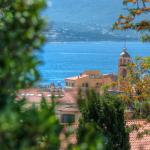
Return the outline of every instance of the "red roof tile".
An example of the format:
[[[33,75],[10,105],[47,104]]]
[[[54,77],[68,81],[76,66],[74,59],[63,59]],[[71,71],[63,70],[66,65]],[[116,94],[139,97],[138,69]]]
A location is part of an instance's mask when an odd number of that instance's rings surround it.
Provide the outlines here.
[[[127,121],[127,126],[131,127],[132,126],[134,125],[135,126],[139,129],[135,130],[133,130],[130,134],[129,139],[130,137],[131,150],[150,150],[150,135],[146,135],[145,133],[142,137],[137,136],[141,133],[143,133],[144,130],[149,130],[150,132],[150,123],[144,120],[129,120],[131,121]]]
[[[81,74],[83,75],[71,77],[67,78],[64,79],[66,80],[76,80],[87,77],[89,76],[85,74]]]
[[[72,104],[76,104],[77,102],[76,98],[77,96],[77,90],[73,89],[71,90],[66,91],[68,90],[64,90],[64,96],[63,97],[58,99],[59,102],[62,103]]]
[[[41,89],[35,88],[30,88],[32,89],[28,89],[20,90],[18,93],[18,99],[20,99],[24,97],[25,98],[26,98],[29,103],[40,103],[40,102],[43,96],[48,102],[51,102],[51,98],[52,94],[50,92],[46,91],[42,91]],[[72,89],[70,90],[64,90],[62,94],[62,95],[59,96],[58,94],[55,94],[55,99],[56,97],[57,102],[67,104],[76,104],[76,102],[77,90]]]
[[[150,135],[144,135],[143,137],[139,138],[137,137],[139,132],[146,130],[150,130],[150,123],[149,123],[144,120],[130,120],[126,122],[127,126],[137,125],[139,128],[139,130],[137,131],[132,131],[129,136],[129,138],[131,146],[131,150],[150,150]],[[62,149],[60,150],[65,150],[65,145],[66,147],[67,143],[75,144],[77,143],[76,134],[72,134],[71,139],[70,138],[66,140],[62,140],[61,144],[62,148],[61,146]],[[75,129],[77,129],[78,125],[77,124],[75,125],[71,126]],[[67,127],[65,125],[65,131]]]

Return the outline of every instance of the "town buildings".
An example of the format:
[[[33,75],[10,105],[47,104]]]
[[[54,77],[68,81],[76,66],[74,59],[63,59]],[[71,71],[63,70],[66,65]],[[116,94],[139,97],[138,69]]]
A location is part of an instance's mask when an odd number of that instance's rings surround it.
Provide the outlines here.
[[[115,92],[119,90],[120,90],[121,84],[120,80],[121,78],[125,78],[127,75],[127,64],[131,62],[131,58],[129,54],[125,48],[124,48],[120,55],[118,65],[118,75],[112,74],[103,74],[101,73],[97,70],[91,70],[85,71],[79,75],[73,77],[65,78],[65,88],[75,89],[79,89],[79,88],[84,90],[85,89],[93,89],[97,91],[97,92],[101,92],[102,87],[104,86],[108,86],[110,91],[114,91]]]
[[[114,88],[112,86],[113,82],[116,82],[117,80],[117,76],[113,74],[102,74],[97,70],[88,70],[90,71],[86,71],[77,76],[71,77],[65,79],[65,88],[80,89],[86,90],[87,89],[93,89],[97,91],[98,92],[100,92],[100,90],[102,87],[102,86],[106,85],[110,87],[110,88]]]
[[[80,117],[80,113],[78,108],[77,99],[78,90],[80,89],[84,91],[84,90],[89,89],[93,89],[98,92],[101,93],[103,86],[108,86],[109,88],[109,92],[116,93],[120,92],[119,86],[120,88],[121,84],[119,81],[120,78],[125,78],[127,74],[127,67],[128,63],[132,60],[126,49],[123,49],[123,50],[120,55],[119,59],[118,68],[118,75],[112,74],[103,74],[98,70],[91,70],[85,71],[79,75],[72,77],[65,78],[65,86],[63,89],[60,84],[60,82],[57,86],[53,83],[52,82],[49,86],[42,88],[34,88],[22,90],[19,91],[18,96],[20,98],[25,97],[28,101],[29,105],[33,103],[37,105],[40,103],[42,97],[44,97],[47,101],[47,102],[51,103],[52,99],[53,96],[56,102],[57,102],[56,113],[61,123],[64,124],[70,122],[78,123],[79,117]],[[114,85],[115,82],[115,87]]]
[[[42,88],[38,88],[24,89],[19,91],[18,94],[18,99],[25,97],[27,100],[29,105],[36,104],[34,105],[39,105],[40,102],[43,96],[45,98],[47,102],[51,103],[54,97],[55,102],[57,103],[56,110],[56,115],[57,115],[59,119],[61,124],[66,125],[69,123],[73,123],[73,129],[77,128],[79,117],[80,119],[80,112],[78,108],[77,99],[78,89],[82,89],[83,91],[87,89],[93,89],[97,91],[98,92],[100,92],[102,87],[106,85],[107,86],[109,86],[109,92],[117,93],[120,92],[121,86],[120,78],[125,78],[127,75],[127,66],[130,61],[131,63],[131,58],[126,49],[123,49],[123,50],[120,55],[119,59],[118,68],[118,75],[112,74],[103,74],[101,73],[97,70],[92,70],[86,71],[77,76],[71,77],[65,79],[65,86],[63,89],[59,83],[57,86],[53,83],[46,87]],[[144,137],[140,139],[137,139],[137,135],[142,131],[150,129],[150,124],[142,120],[128,120],[126,125],[128,126],[139,125],[139,131],[134,131],[130,133],[130,136],[131,150],[150,150],[150,136],[148,135],[144,135]],[[74,135],[71,139],[71,140],[74,145],[76,142],[76,135]],[[66,139],[65,140],[62,136],[63,145],[62,147],[65,145]],[[115,86],[112,84],[116,83],[116,85]]]

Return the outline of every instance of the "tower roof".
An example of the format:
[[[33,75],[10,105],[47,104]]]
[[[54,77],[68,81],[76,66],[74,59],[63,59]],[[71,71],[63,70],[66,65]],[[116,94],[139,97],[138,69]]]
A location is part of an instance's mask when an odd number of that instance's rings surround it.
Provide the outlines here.
[[[123,48],[123,50],[120,55],[122,57],[130,57],[130,56],[126,50],[126,48]]]

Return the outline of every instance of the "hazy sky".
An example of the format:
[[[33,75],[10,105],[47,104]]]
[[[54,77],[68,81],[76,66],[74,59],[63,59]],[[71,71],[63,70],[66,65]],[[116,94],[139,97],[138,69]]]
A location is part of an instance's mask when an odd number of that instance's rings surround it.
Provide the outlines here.
[[[119,14],[123,12],[122,0],[47,0],[48,4],[49,7],[44,12],[46,16],[48,16],[50,21],[57,22],[68,22],[73,23],[90,24],[94,23],[95,24],[102,24],[106,25],[114,22]]]

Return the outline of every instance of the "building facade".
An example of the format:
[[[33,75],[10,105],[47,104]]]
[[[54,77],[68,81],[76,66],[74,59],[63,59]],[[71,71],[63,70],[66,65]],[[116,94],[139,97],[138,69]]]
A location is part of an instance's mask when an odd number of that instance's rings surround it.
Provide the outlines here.
[[[34,103],[38,105],[44,96],[47,101],[47,102],[51,103],[53,95],[55,98],[56,103],[57,101],[56,113],[61,123],[64,124],[68,122],[73,122],[77,123],[79,119],[80,115],[80,112],[77,105],[77,99],[78,89],[80,88],[84,90],[89,89],[93,89],[99,92],[101,91],[102,86],[106,85],[110,87],[109,91],[113,93],[119,93],[119,90],[114,88],[112,85],[114,82],[118,84],[117,75],[111,74],[103,74],[99,72],[101,71],[95,70],[88,70],[90,71],[85,71],[79,75],[78,76],[70,77],[65,79],[65,86],[63,89],[60,84],[56,85],[52,83],[48,86],[40,88],[33,88],[24,90],[20,90],[18,93],[18,97],[19,99],[25,97],[28,101],[29,106],[30,104]],[[122,53],[120,55],[118,67],[118,76],[121,77],[125,78],[127,74],[127,66],[131,59],[130,55],[127,53],[126,49],[123,49]]]
[[[65,88],[67,89],[69,88],[80,89],[78,88],[83,89],[94,89],[98,91],[100,90],[102,86],[107,85],[111,87],[112,83],[117,81],[117,76],[113,74],[102,74],[97,70],[88,70],[90,71],[86,71],[77,76],[71,77],[65,79]]]
[[[126,81],[125,81],[128,74],[128,64],[132,62],[131,58],[129,54],[126,49],[127,48],[123,48],[123,49],[120,55],[118,65],[118,90],[121,91],[122,91],[122,89]]]
[[[119,59],[118,68],[119,69],[118,72],[118,77],[125,78],[127,75],[127,71],[128,73],[127,68],[128,64],[131,62],[131,58],[129,54],[126,49],[127,48],[124,48],[120,55]]]

